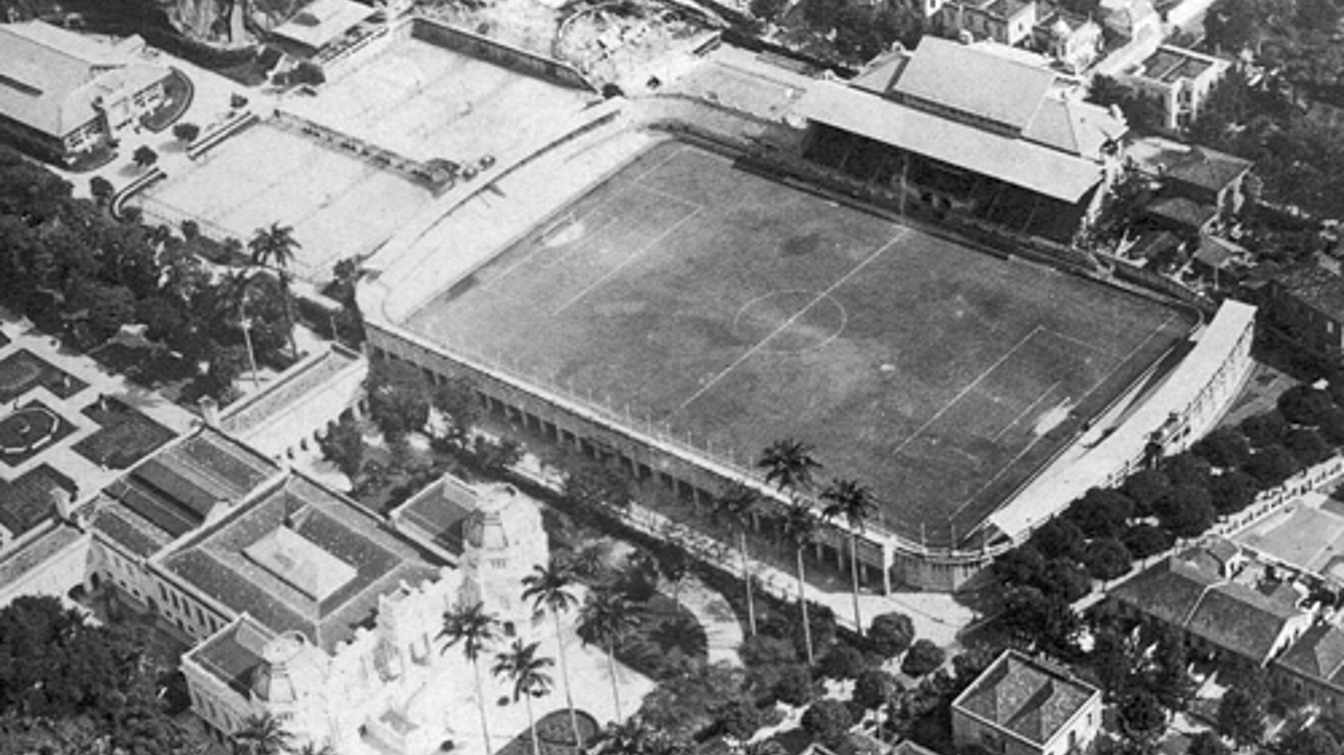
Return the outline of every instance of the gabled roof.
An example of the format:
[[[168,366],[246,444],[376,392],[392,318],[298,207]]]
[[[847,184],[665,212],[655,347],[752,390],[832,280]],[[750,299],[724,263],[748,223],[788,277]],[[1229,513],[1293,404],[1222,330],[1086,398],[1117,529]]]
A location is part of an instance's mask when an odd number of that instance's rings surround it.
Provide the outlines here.
[[[1186,625],[1187,631],[1217,646],[1263,663],[1268,660],[1276,641],[1289,620],[1299,615],[1299,610],[1280,593],[1269,597],[1241,583],[1229,582],[1213,587],[1206,593]]]
[[[254,670],[263,663],[263,651],[267,642],[276,635],[247,615],[243,615],[188,653],[188,659],[245,698],[249,693]]]
[[[964,112],[1019,130],[1027,126],[1042,99],[1055,83],[1058,75],[1047,68],[1031,66],[990,54],[964,44],[930,35],[922,38],[910,61],[890,88],[893,92]]]
[[[1156,218],[1160,218],[1189,229],[1201,230],[1217,216],[1217,208],[1212,205],[1197,202],[1185,197],[1175,196],[1167,196],[1156,199],[1144,208],[1145,213]]]
[[[1298,263],[1273,277],[1276,285],[1307,304],[1334,318],[1344,318],[1344,276],[1330,269],[1325,260],[1311,260]]]
[[[1038,745],[1045,745],[1090,701],[1100,697],[1100,692],[1094,687],[1010,649],[1004,653],[953,702],[954,709],[959,708]]]
[[[1200,146],[1196,146],[1184,155],[1174,159],[1166,165],[1165,178],[1201,187],[1213,191],[1219,191],[1239,178],[1253,167],[1253,162],[1232,155]]]
[[[350,0],[315,0],[296,12],[289,20],[273,29],[272,34],[296,41],[310,48],[317,49],[327,44],[375,13],[375,9],[370,6]]]
[[[1344,673],[1344,631],[1331,624],[1318,624],[1309,629],[1275,663],[1312,679],[1343,688],[1341,677]]]
[[[0,100],[0,112],[36,130],[59,137],[92,120],[96,115],[95,105],[99,98],[119,90],[138,91],[170,75],[166,69],[139,62],[127,55],[125,45],[108,45],[40,21],[0,25]]]
[[[1195,610],[1205,592],[1221,580],[1218,574],[1207,566],[1180,554],[1171,556],[1116,587],[1111,592],[1112,598],[1168,623],[1183,626]]]

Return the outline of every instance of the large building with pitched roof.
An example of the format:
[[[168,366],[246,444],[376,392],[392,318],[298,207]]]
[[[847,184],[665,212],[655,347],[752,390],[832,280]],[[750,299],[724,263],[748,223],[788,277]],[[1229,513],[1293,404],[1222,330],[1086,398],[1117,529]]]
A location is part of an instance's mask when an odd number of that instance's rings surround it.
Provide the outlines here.
[[[1099,189],[1116,175],[1119,146],[1128,126],[1117,113],[1084,101],[1082,81],[1050,68],[1048,61],[1013,48],[992,44],[964,44],[927,35],[913,51],[898,50],[876,61],[850,83],[820,81],[797,103],[797,112],[809,122],[804,152],[810,160],[899,195],[903,206],[912,201],[937,210],[957,210],[1046,236],[1067,237],[1097,200]]]
[[[163,102],[169,69],[145,63],[137,54],[144,44],[140,37],[132,37],[111,45],[38,21],[0,24],[0,116],[0,133],[20,147],[50,160],[61,160],[99,147],[124,129],[136,127],[141,117],[150,112]]]
[[[1062,670],[1035,660],[1015,650],[1007,650],[951,704],[953,740],[958,752],[980,750],[1008,755],[1057,755],[1086,751],[1099,733],[1102,722],[1102,696],[1099,690]]]

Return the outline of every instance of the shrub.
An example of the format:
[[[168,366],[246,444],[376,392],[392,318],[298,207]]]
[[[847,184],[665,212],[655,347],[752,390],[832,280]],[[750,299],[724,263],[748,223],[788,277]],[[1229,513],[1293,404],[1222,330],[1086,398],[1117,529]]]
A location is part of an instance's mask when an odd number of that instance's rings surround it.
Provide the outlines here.
[[[821,661],[820,666],[823,675],[836,680],[855,679],[869,665],[863,654],[858,650],[848,645],[840,644],[832,648]]]
[[[798,656],[791,642],[780,638],[760,635],[745,639],[738,649],[738,653],[745,667],[780,665],[797,663]]]
[[[867,669],[858,676],[855,683],[852,699],[863,708],[869,710],[877,709],[903,689],[897,679],[889,673],[880,669]]]
[[[173,137],[184,143],[194,142],[200,133],[200,127],[193,123],[187,122],[179,122],[173,126],[172,131]]]
[[[773,691],[776,698],[789,705],[798,706],[806,705],[816,696],[816,686],[810,671],[804,664],[792,664],[781,669]]]
[[[832,745],[842,740],[853,724],[853,720],[847,707],[841,702],[830,699],[822,699],[811,705],[801,717],[802,728],[823,744]]]
[[[940,667],[945,660],[945,653],[941,648],[928,639],[919,639],[913,643],[902,661],[901,668],[902,672],[913,677],[922,676]]]
[[[1265,413],[1252,416],[1243,421],[1239,428],[1252,447],[1258,449],[1280,442],[1288,427],[1287,423],[1282,414],[1276,409]]]
[[[766,716],[752,701],[740,698],[731,702],[716,712],[717,717],[727,735],[739,740],[747,740],[764,725]]]
[[[1192,446],[1191,452],[1205,459],[1212,465],[1228,469],[1239,468],[1249,460],[1251,453],[1250,445],[1245,435],[1233,428],[1218,428]],[[1340,410],[1340,418],[1344,421],[1344,410]]]
[[[1297,459],[1284,446],[1274,443],[1261,448],[1255,453],[1247,464],[1244,471],[1253,477],[1264,487],[1271,487],[1281,483],[1300,469]]]
[[[1302,467],[1312,466],[1324,460],[1330,456],[1331,450],[1316,430],[1308,428],[1296,428],[1285,434],[1284,445],[1295,458]]]
[[[894,658],[907,650],[914,638],[915,632],[913,624],[909,616],[898,612],[879,614],[871,623],[867,638],[879,654],[886,658]]]
[[[1098,538],[1089,544],[1085,556],[1084,563],[1089,573],[1096,579],[1105,580],[1114,579],[1128,572],[1132,564],[1133,558],[1130,552],[1122,542],[1114,538]]]
[[[1277,402],[1278,409],[1284,419],[1294,423],[1313,426],[1317,425],[1324,414],[1335,406],[1328,393],[1305,384],[1299,384],[1290,388],[1280,395]]]

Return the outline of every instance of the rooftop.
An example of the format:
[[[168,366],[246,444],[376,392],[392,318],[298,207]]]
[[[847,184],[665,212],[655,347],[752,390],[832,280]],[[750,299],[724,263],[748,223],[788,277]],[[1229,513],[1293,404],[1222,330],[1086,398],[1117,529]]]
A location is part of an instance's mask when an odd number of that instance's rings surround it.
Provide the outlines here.
[[[1344,688],[1344,630],[1330,624],[1317,624],[1306,631],[1275,663],[1308,677],[1326,682],[1340,688]]]
[[[265,645],[274,635],[247,615],[243,615],[191,651],[186,657],[246,698],[249,693],[253,671],[263,660],[262,652]]]
[[[1184,626],[1194,611],[1206,590],[1221,581],[1221,576],[1188,551],[1170,557],[1119,585],[1111,591],[1111,597],[1168,623]]]
[[[349,0],[314,0],[285,22],[271,30],[272,34],[292,40],[314,49],[321,48],[377,12],[371,6]]]
[[[928,102],[967,113],[1019,130],[1028,125],[1041,101],[1057,84],[1058,74],[1050,69],[1007,60],[972,46],[932,36],[924,36],[900,76],[892,81],[889,87],[891,93]]]
[[[263,390],[231,405],[221,413],[221,427],[232,435],[246,439],[248,435],[272,423],[275,418],[304,397],[331,381],[359,360],[359,355],[342,346],[334,345],[301,362]]]
[[[301,475],[291,474],[279,488],[220,520],[165,557],[163,568],[238,614],[247,612],[272,632],[298,631],[328,651],[353,635],[354,629],[375,611],[378,597],[404,582],[412,585],[437,575],[438,570],[420,557],[415,549],[385,529],[374,515]],[[331,580],[313,572],[336,562],[351,569]]]
[[[1010,731],[1037,745],[1045,745],[1090,701],[1101,696],[1099,690],[1060,671],[1049,667],[1013,650],[1004,652],[976,681],[953,702],[954,710],[959,708]]]
[[[1332,269],[1328,260],[1305,261],[1284,270],[1274,278],[1276,285],[1297,298],[1329,316],[1344,317],[1344,276]]]
[[[1221,62],[1216,58],[1179,47],[1164,45],[1141,63],[1132,75],[1168,83],[1184,79],[1194,79]]]
[[[47,464],[41,464],[12,481],[0,480],[0,524],[13,536],[18,536],[32,529],[49,517],[53,512],[58,491],[64,490],[73,496],[77,490],[73,481]]]
[[[450,475],[446,475],[395,508],[390,517],[400,531],[415,539],[424,541],[455,556],[463,551],[463,524],[475,507],[476,493],[464,482]]]
[[[7,585],[34,569],[42,566],[57,553],[84,537],[84,533],[72,526],[59,522],[55,526],[18,547],[4,553],[0,558],[0,586]]]
[[[1127,151],[1128,155],[1137,161],[1143,170],[1160,178],[1199,187],[1211,192],[1219,191],[1239,178],[1253,167],[1253,162],[1202,146],[1191,146],[1158,137],[1145,137],[1134,142]]]
[[[0,24],[0,48],[6,52],[0,59],[0,112],[43,133],[60,137],[93,119],[98,98],[116,90],[138,91],[170,75],[166,69],[137,62],[127,51],[138,39],[116,45],[105,44],[88,37],[37,20],[11,24]]]
[[[1212,205],[1199,202],[1181,196],[1167,196],[1158,198],[1148,204],[1143,210],[1147,215],[1167,221],[1183,228],[1202,232],[1209,223],[1217,217],[1217,208]]]

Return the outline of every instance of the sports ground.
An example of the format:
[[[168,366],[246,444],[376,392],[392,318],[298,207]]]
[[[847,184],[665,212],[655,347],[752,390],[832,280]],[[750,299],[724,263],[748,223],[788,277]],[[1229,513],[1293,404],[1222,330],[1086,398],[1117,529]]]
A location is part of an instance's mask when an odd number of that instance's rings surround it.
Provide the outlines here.
[[[743,170],[730,158],[679,142],[665,142],[651,149],[545,224],[412,314],[404,325],[434,340],[484,353],[502,352],[540,380],[625,407],[744,462],[772,440],[791,436],[813,443],[827,475],[854,477],[872,486],[883,503],[880,517],[886,528],[933,546],[958,541],[1072,438],[1083,422],[1106,406],[1191,329],[1193,317],[1177,309],[1037,265],[995,257]]]

